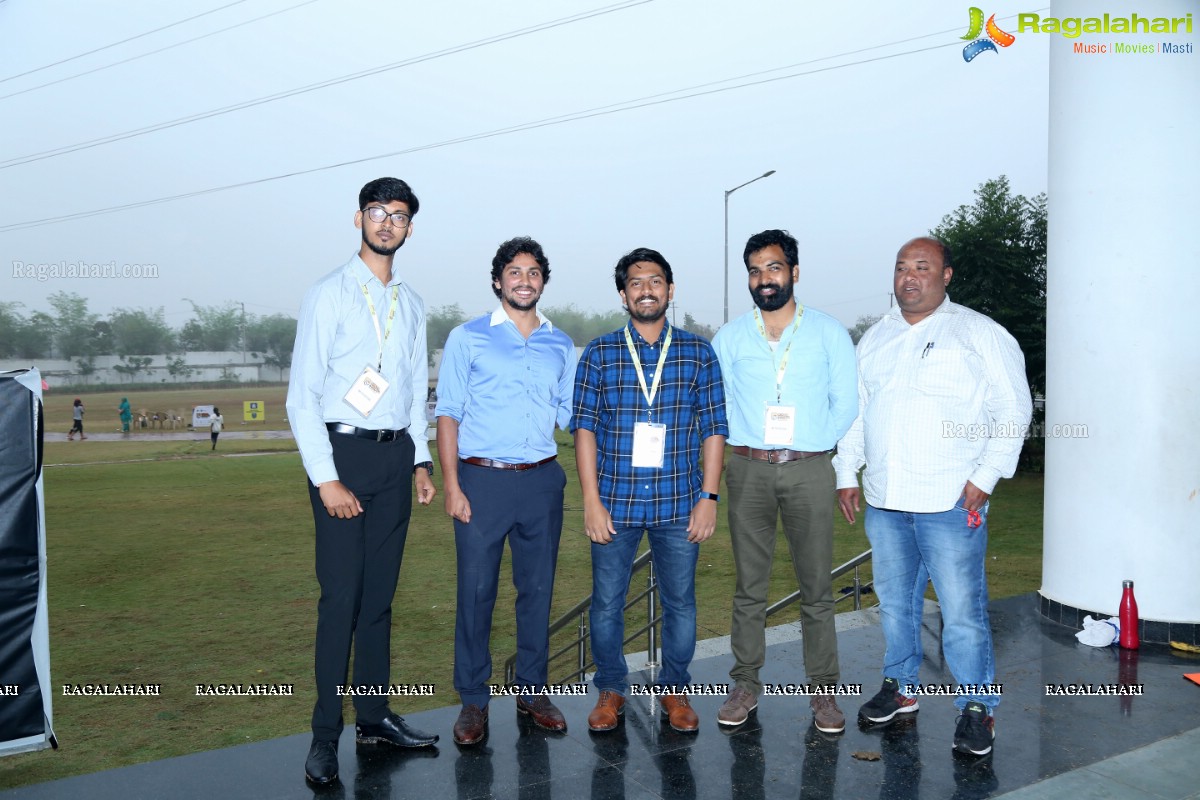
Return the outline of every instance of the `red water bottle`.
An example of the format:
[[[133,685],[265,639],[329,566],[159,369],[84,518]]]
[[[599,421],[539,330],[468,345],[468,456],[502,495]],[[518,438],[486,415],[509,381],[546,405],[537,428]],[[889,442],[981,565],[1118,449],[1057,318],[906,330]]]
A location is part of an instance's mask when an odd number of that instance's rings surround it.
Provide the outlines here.
[[[1139,648],[1138,624],[1139,620],[1136,600],[1134,596],[1132,580],[1124,580],[1122,597],[1119,609],[1119,622],[1120,626],[1119,643],[1121,648],[1135,650]]]

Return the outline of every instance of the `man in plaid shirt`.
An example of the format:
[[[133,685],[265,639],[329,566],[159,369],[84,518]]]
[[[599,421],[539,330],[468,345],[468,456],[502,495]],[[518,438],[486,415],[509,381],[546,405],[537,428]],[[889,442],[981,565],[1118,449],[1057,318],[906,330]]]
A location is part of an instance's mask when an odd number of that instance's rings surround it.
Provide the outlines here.
[[[587,722],[592,731],[608,731],[617,727],[629,686],[624,655],[624,605],[636,552],[644,532],[648,534],[663,608],[662,663],[657,692],[672,729],[695,733],[699,721],[683,690],[690,682],[688,668],[694,652],[696,635],[695,572],[700,544],[714,532],[727,423],[724,392],[717,358],[708,340],[666,324],[666,312],[674,292],[672,268],[659,252],[641,247],[622,257],[615,268],[615,284],[631,319],[622,329],[595,339],[585,348],[577,368],[572,425],[584,505],[585,531],[592,541],[593,593],[591,608],[591,643],[597,669],[593,684],[601,695]],[[703,453],[703,474],[697,469]]]

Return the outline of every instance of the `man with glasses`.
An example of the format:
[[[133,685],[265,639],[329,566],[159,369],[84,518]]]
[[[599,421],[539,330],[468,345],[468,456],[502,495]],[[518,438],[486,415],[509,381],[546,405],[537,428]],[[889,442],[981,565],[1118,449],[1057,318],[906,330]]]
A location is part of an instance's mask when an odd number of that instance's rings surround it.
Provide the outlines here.
[[[583,352],[577,371],[572,424],[584,509],[585,532],[591,541],[593,592],[590,616],[592,649],[597,669],[593,683],[600,696],[587,721],[591,731],[611,731],[618,726],[629,687],[624,652],[624,606],[636,552],[644,533],[648,534],[662,605],[662,667],[655,689],[666,720],[675,731],[691,733],[698,731],[698,717],[688,702],[689,666],[694,654],[696,635],[695,572],[700,546],[715,530],[720,476],[727,428],[724,391],[716,355],[707,340],[667,324],[666,315],[674,290],[672,269],[660,252],[640,247],[620,258],[614,272],[616,287],[631,319],[624,328],[593,340]]]
[[[363,238],[358,252],[345,264],[319,280],[305,295],[298,323],[286,408],[307,475],[315,526],[316,573],[321,588],[315,647],[316,704],[312,716],[313,741],[304,768],[309,781],[325,785],[337,778],[337,745],[343,725],[343,692],[353,695],[357,742],[421,748],[435,744],[439,737],[413,729],[389,709],[391,612],[412,505],[413,480],[419,503],[428,504],[435,495],[426,431],[425,404],[428,374],[424,301],[394,272],[394,255],[410,235],[419,200],[403,180],[382,177],[363,186],[353,222]],[[348,658],[354,645],[354,681],[347,686]]]
[[[833,551],[834,474],[830,453],[857,415],[857,387],[854,348],[845,327],[827,314],[799,303],[793,292],[799,277],[797,240],[784,230],[767,230],[750,237],[743,252],[754,309],[722,327],[712,341],[728,385],[731,456],[726,479],[729,492],[729,525],[737,576],[731,623],[731,649],[736,663],[729,674],[736,684],[718,713],[719,725],[736,726],[746,722],[762,691],[760,672],[766,657],[765,626],[769,584],[780,516],[801,598],[804,664],[811,686],[835,692],[840,676],[831,574]],[[816,729],[832,735],[844,731],[845,719],[832,694],[814,694],[809,700]]]
[[[550,265],[540,244],[527,236],[503,242],[491,262],[491,286],[501,303],[495,311],[457,327],[449,334],[439,371],[437,444],[444,475],[445,509],[454,521],[458,581],[453,682],[463,707],[452,732],[459,745],[481,744],[488,736],[489,685],[492,669],[489,644],[505,540],[511,547],[517,635],[516,685],[521,690],[516,709],[544,730],[566,731],[565,718],[544,693],[548,679],[549,619],[557,555],[562,526],[565,473],[557,461],[556,425],[565,429],[569,422],[577,356],[572,339],[543,316],[536,306],[550,277]]]

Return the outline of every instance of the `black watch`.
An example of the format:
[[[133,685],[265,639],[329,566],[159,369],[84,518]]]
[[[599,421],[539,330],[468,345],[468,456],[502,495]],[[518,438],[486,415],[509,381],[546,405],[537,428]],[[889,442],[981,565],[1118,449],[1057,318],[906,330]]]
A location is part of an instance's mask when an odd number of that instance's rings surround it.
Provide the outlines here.
[[[704,491],[699,492],[699,499],[706,499],[711,500],[714,502],[719,502],[719,495],[715,493]]]
[[[414,471],[418,468],[425,468],[432,479],[434,472],[434,465],[432,461],[426,461],[414,464]]]

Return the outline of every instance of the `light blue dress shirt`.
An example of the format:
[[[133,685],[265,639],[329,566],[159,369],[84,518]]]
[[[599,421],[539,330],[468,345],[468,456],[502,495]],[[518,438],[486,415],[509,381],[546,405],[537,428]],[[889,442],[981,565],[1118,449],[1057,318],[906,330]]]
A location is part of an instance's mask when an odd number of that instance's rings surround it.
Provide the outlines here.
[[[856,361],[854,347],[847,331],[837,320],[819,310],[805,307],[799,326],[789,322],[774,352],[760,329],[753,310],[733,320],[721,328],[713,339],[725,384],[729,430],[728,445],[777,450],[780,446],[765,444],[765,411],[768,403],[795,406],[795,424],[793,442],[787,449],[815,452],[832,449],[853,423],[858,413]],[[791,349],[779,399],[776,390],[777,368],[790,343]]]
[[[540,326],[526,339],[501,307],[491,314],[482,316],[456,327],[448,338],[439,368],[436,415],[451,417],[459,423],[458,446],[460,457],[480,457],[507,463],[533,463],[557,454],[554,427],[566,428],[570,420],[577,353],[571,338],[538,312]]]
[[[415,447],[415,463],[430,461],[425,406],[428,383],[428,370],[425,309],[422,299],[394,273],[385,287],[356,253],[347,263],[320,279],[305,295],[298,322],[286,406],[289,420],[309,478],[315,485],[338,479],[326,424],[332,421],[375,430],[408,428]],[[381,374],[391,385],[367,418],[343,400],[345,395],[366,366],[379,367],[379,336],[361,287],[367,287],[379,321],[379,334],[386,330],[393,286],[398,287],[398,307],[391,331],[384,343]]]

